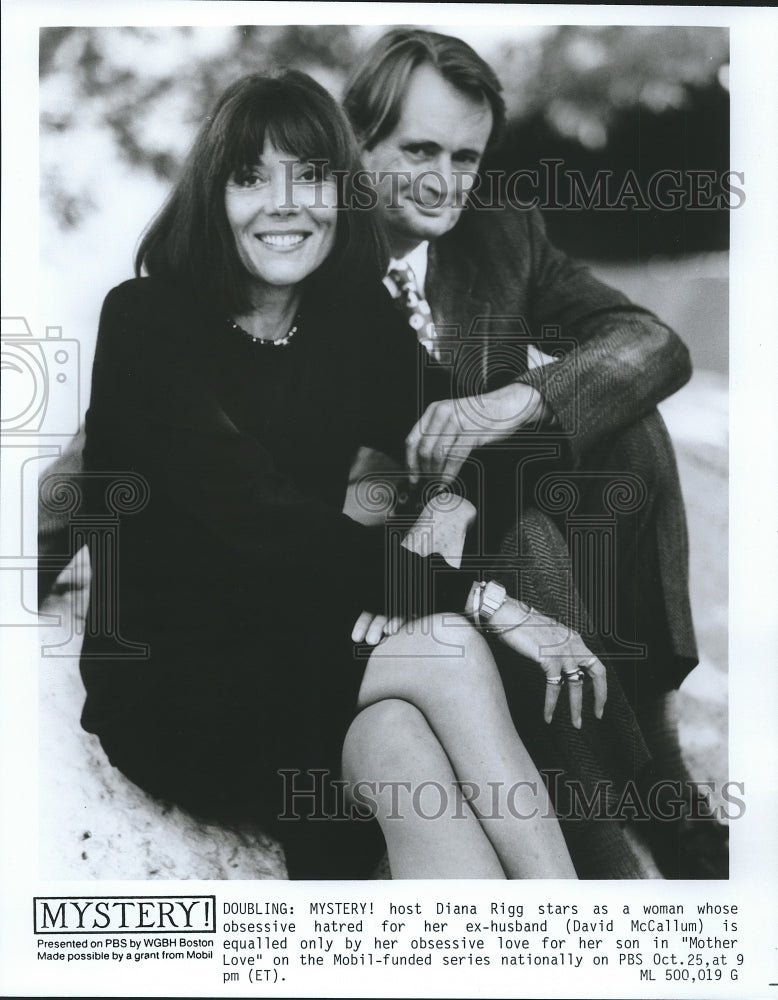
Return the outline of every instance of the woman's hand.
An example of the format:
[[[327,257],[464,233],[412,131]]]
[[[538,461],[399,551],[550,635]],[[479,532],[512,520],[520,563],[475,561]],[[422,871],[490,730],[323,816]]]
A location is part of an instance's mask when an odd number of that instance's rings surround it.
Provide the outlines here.
[[[404,619],[398,617],[388,618],[384,615],[365,611],[361,613],[355,624],[351,634],[352,641],[356,643],[365,643],[375,646],[386,636],[394,635],[404,624]]]
[[[488,622],[498,638],[516,652],[539,663],[546,676],[546,689],[544,711],[545,721],[550,723],[563,685],[567,688],[573,725],[579,729],[581,725],[582,699],[584,676],[588,675],[592,680],[594,691],[594,713],[599,720],[602,716],[607,696],[606,672],[603,665],[588,649],[579,635],[568,627],[536,611],[525,604],[508,597]]]

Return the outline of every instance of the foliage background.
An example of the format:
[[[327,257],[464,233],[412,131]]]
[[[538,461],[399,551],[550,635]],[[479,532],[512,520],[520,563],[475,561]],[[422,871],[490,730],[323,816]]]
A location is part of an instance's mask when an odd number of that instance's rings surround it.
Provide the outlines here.
[[[42,179],[45,200],[61,226],[74,227],[100,205],[93,152],[109,153],[127,168],[169,182],[200,120],[226,85],[244,73],[286,66],[307,70],[338,97],[361,50],[375,32],[355,26],[303,26],[196,28],[44,28],[40,39],[41,125],[45,140]],[[725,28],[558,26],[481,39],[480,48],[503,81],[510,125],[502,162],[511,167],[527,166],[540,156],[563,155],[568,165],[589,171],[601,167],[633,169],[640,175],[660,167],[726,169],[728,153],[728,38]],[[685,239],[663,248],[677,252],[726,246],[721,214],[718,227],[693,225],[694,235],[690,244],[687,219]],[[599,225],[584,224],[594,242]],[[73,157],[75,143],[85,155]]]

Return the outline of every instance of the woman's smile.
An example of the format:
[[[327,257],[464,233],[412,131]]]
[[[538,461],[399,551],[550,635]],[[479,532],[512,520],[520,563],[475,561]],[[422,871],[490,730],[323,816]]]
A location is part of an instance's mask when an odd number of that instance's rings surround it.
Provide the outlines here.
[[[288,232],[264,232],[256,234],[256,237],[263,245],[276,250],[286,251],[298,248],[311,234],[305,231],[292,231]]]

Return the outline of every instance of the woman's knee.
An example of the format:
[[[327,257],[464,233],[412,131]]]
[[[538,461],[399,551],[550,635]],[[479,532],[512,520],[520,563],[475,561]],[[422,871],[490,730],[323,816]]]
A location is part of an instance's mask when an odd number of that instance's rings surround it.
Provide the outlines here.
[[[367,777],[391,776],[393,772],[407,768],[411,760],[426,752],[440,748],[422,712],[410,702],[395,698],[386,698],[372,704],[360,711],[351,723],[344,742],[343,753],[343,774],[345,779],[352,782]]]
[[[488,644],[469,622],[458,614],[433,615],[407,624],[399,632],[376,647],[368,662],[360,695],[360,705],[366,706],[377,700],[395,698],[408,701],[424,713],[437,702],[459,699],[478,702],[489,692],[501,685],[498,671]]]
[[[474,666],[490,655],[488,645],[476,629],[464,616],[452,612],[428,616],[408,622],[393,636],[388,638],[374,650],[369,662],[376,661],[384,662],[388,659],[409,658],[429,660],[432,667],[436,661],[465,661]]]

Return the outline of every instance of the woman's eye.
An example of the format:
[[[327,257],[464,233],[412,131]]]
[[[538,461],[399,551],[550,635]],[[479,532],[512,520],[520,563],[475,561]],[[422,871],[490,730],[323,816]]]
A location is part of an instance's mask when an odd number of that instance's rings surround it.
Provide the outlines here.
[[[262,175],[255,170],[244,170],[236,173],[233,179],[235,184],[239,186],[248,188],[257,186],[262,183],[263,179]]]
[[[305,183],[321,183],[327,179],[325,169],[323,164],[313,163],[300,164],[296,172],[296,180]]]

